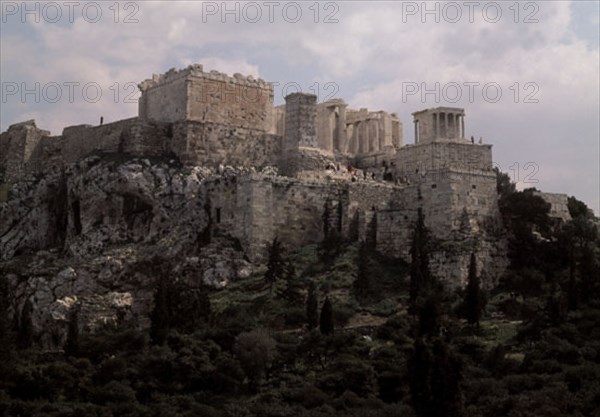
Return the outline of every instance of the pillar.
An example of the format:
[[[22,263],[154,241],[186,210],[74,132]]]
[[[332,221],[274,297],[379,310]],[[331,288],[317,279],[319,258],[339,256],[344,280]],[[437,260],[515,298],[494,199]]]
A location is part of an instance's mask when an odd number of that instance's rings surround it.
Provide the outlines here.
[[[316,95],[301,93],[293,93],[285,97],[286,105],[284,143],[284,150],[293,149],[300,147],[317,147],[316,126],[317,113],[316,100]]]
[[[419,143],[418,130],[418,120],[414,120],[414,143],[417,144]]]
[[[337,143],[338,151],[344,153],[347,151],[347,143],[348,139],[346,129],[346,104],[340,104],[338,108],[338,127],[337,125],[338,132]]]

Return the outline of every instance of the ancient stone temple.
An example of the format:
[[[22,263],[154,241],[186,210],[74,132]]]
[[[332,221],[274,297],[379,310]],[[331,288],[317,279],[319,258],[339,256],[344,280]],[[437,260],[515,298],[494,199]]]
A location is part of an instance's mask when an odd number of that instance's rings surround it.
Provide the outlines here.
[[[441,107],[413,112],[415,144],[404,144],[401,121],[395,113],[351,108],[341,98],[318,103],[315,95],[298,93],[288,95],[283,105],[273,106],[273,86],[264,80],[238,74],[230,76],[214,71],[205,72],[202,65],[192,65],[182,70],[174,69],[140,82],[139,116],[98,126],[82,125],[65,127],[60,136],[51,136],[31,121],[13,125],[0,136],[0,181],[8,185],[32,179],[31,175],[69,167],[91,154],[115,154],[136,157],[169,157],[187,168],[201,167],[214,173],[214,177],[203,179],[201,194],[215,233],[229,236],[240,243],[246,256],[257,263],[264,259],[266,246],[276,237],[291,248],[323,240],[323,213],[328,209],[330,226],[349,239],[370,240],[380,252],[388,256],[408,259],[411,231],[419,208],[423,211],[426,223],[439,243],[432,262],[432,267],[456,285],[466,278],[470,253],[477,250],[479,267],[492,283],[506,266],[506,243],[500,236],[501,225],[497,202],[496,178],[492,168],[492,145],[465,139],[465,112],[462,108]],[[85,217],[87,208],[83,196],[70,189],[68,197],[74,218]],[[19,251],[20,241],[5,244],[5,254]],[[85,221],[66,235],[85,235]],[[234,178],[221,175],[225,166],[239,170]],[[146,201],[147,214],[141,221],[153,221],[152,203]]]

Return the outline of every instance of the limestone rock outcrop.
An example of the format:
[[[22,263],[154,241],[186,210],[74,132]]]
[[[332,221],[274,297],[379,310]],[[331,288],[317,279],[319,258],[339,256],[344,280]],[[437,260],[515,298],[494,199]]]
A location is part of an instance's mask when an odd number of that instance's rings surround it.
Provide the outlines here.
[[[182,168],[174,160],[166,158],[153,160],[113,155],[87,157],[74,164],[13,184],[8,200],[0,203],[0,271],[8,276],[14,289],[14,309],[17,319],[25,303],[29,300],[34,331],[44,347],[60,346],[64,342],[71,313],[77,309],[81,328],[92,329],[104,323],[127,321],[141,327],[149,326],[148,313],[152,309],[155,274],[147,265],[154,259],[167,260],[176,279],[185,279],[192,285],[206,285],[220,289],[233,280],[250,276],[252,268],[239,244],[229,236],[211,237],[211,215],[204,184],[205,180],[237,175],[237,170],[229,167],[216,172],[202,167]]]

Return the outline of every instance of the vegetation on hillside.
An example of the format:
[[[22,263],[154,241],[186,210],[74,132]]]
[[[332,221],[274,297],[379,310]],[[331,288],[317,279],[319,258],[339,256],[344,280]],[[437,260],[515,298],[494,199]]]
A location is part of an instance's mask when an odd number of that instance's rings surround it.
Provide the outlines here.
[[[118,322],[92,333],[79,332],[77,313],[72,314],[64,352],[44,353],[32,342],[26,305],[15,327],[9,319],[9,288],[5,278],[0,276],[0,415],[66,417],[94,416],[243,417],[325,416],[364,417],[465,417],[470,416],[551,417],[600,415],[600,249],[597,227],[584,204],[571,198],[568,205],[574,219],[561,226],[550,223],[547,204],[529,191],[518,192],[499,172],[500,207],[510,238],[510,269],[490,293],[482,291],[476,253],[472,253],[466,289],[453,291],[429,270],[427,230],[421,213],[414,229],[410,265],[378,256],[367,244],[345,242],[335,234],[323,243],[288,252],[277,240],[269,248],[268,269],[217,292],[181,285],[167,261],[155,259],[156,285],[151,329],[143,331]]]

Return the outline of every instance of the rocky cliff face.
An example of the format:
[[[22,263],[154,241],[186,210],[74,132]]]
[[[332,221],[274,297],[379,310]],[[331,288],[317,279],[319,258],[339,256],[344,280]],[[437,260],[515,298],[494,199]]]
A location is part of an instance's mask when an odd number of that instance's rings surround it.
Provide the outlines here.
[[[0,202],[0,271],[8,276],[15,289],[14,310],[19,314],[28,299],[33,307],[32,318],[34,330],[46,347],[61,345],[64,340],[71,311],[79,310],[79,322],[82,327],[92,328],[104,322],[127,321],[143,327],[148,325],[148,313],[152,306],[155,272],[149,266],[154,258],[169,261],[175,274],[195,285],[202,283],[215,287],[225,286],[228,281],[251,275],[251,267],[237,243],[226,237],[211,237],[210,205],[202,183],[215,174],[203,167],[181,168],[175,160],[163,159],[153,160],[112,155],[86,157],[76,164],[19,182],[11,187],[6,201]]]

